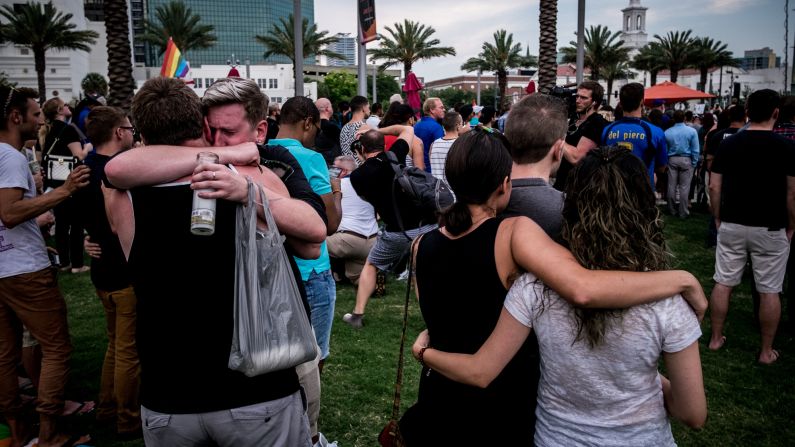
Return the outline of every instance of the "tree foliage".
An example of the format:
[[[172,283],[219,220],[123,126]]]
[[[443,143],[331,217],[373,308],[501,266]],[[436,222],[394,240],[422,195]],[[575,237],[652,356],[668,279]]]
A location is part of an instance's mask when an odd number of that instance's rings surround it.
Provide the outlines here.
[[[358,86],[356,76],[350,73],[342,71],[333,71],[326,75],[322,83],[324,88],[318,87],[318,96],[322,90],[326,92],[326,96],[335,106],[341,101],[349,101],[352,97],[356,95]]]
[[[379,72],[376,76],[376,85],[377,97],[381,100],[378,102],[383,102],[389,98],[392,95],[396,93],[401,93],[401,88],[398,82],[391,76]],[[368,76],[367,84],[368,92],[368,97],[372,103],[372,76]]]
[[[438,57],[448,56],[456,56],[455,48],[438,46],[441,41],[430,38],[435,32],[434,28],[413,21],[406,18],[403,23],[395,23],[393,27],[387,26],[383,27],[389,35],[379,34],[380,40],[379,48],[367,50],[373,60],[384,60],[379,69],[383,70],[393,65],[403,64],[405,77],[411,71],[414,63],[421,60],[427,60]]]
[[[94,44],[98,36],[96,32],[88,30],[75,30],[76,25],[70,21],[74,15],[60,11],[50,2],[45,4],[29,2],[24,4],[0,6],[0,16],[3,20],[0,24],[0,35],[3,41],[10,42],[28,48],[33,52],[35,68],[37,73],[39,94],[41,103],[46,99],[45,71],[46,67],[45,56],[46,52],[52,49],[59,50],[78,50],[90,52],[89,45]]]
[[[662,51],[658,42],[650,42],[640,49],[631,62],[631,67],[637,70],[650,72],[650,85],[656,85],[658,72],[666,68],[662,55]]]
[[[275,55],[286,56],[295,65],[294,17],[291,13],[287,19],[280,18],[279,23],[265,35],[258,35],[254,38],[267,49],[262,56],[266,59]],[[303,54],[305,58],[311,55],[324,55],[330,58],[344,60],[345,56],[328,49],[328,45],[337,42],[338,38],[334,36],[328,36],[328,31],[318,31],[316,23],[309,26],[308,18],[302,18],[303,40]]]
[[[493,35],[494,42],[484,42],[482,46],[482,50],[477,57],[469,58],[461,67],[462,70],[469,72],[477,71],[486,72],[494,72],[498,79],[498,84],[501,107],[504,111],[510,100],[504,96],[507,88],[507,81],[508,69],[525,66],[528,61],[521,55],[522,51],[521,43],[513,43],[513,35],[505,30],[501,29],[496,31]]]
[[[108,96],[108,84],[104,76],[95,72],[90,72],[85,76],[81,82],[81,88],[86,96],[92,93],[98,94],[104,96]]]
[[[664,37],[656,34],[654,36],[658,43],[662,62],[670,71],[670,78],[671,82],[676,82],[678,78],[678,74],[681,69],[691,66],[696,55],[696,48],[694,44],[694,39],[691,29],[683,32],[677,31],[669,31]]]
[[[711,38],[705,37],[697,37],[693,39],[693,52],[692,63],[693,67],[698,69],[700,73],[700,82],[699,87],[701,91],[706,91],[706,82],[709,69],[713,67],[726,66],[737,67],[741,64],[733,57],[733,52],[727,50],[727,44],[724,44],[720,41],[715,41]]]
[[[592,26],[585,30],[584,43],[584,67],[591,69],[591,74],[590,78],[593,80],[599,80],[605,77],[603,72],[609,67],[613,67],[621,63],[628,62],[629,58],[629,49],[624,47],[624,42],[621,38],[621,32],[612,32],[605,26],[600,25]],[[560,49],[564,53],[563,61],[569,63],[576,63],[577,43],[571,40],[570,46]]]
[[[145,33],[141,36],[142,40],[151,44],[158,48],[160,56],[165,52],[169,37],[172,38],[175,44],[180,50],[184,54],[193,49],[203,49],[211,47],[216,43],[217,39],[212,25],[201,24],[201,18],[198,14],[194,14],[191,8],[187,6],[181,0],[176,0],[164,5],[158,6],[155,12],[156,22],[145,21]]]

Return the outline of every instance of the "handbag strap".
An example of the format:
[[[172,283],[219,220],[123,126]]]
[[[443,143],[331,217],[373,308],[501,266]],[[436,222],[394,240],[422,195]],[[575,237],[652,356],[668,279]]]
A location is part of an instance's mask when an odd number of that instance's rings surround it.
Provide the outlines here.
[[[391,419],[396,421],[400,414],[400,408],[401,392],[403,375],[404,353],[405,341],[408,323],[408,316],[410,297],[410,293],[412,285],[412,280],[414,272],[414,254],[415,244],[419,245],[419,240],[422,236],[420,235],[417,240],[411,244],[409,252],[410,254],[409,258],[408,277],[405,298],[403,322],[399,355],[392,412]]]
[[[48,157],[54,148],[58,142],[63,132],[70,125],[64,125],[59,131],[50,147],[46,154]]]

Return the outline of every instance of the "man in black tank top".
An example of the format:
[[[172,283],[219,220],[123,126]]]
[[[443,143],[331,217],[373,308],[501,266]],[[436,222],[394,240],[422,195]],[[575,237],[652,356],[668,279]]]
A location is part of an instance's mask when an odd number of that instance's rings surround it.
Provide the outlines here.
[[[149,146],[117,156],[106,167],[107,178],[116,185],[130,188],[128,199],[111,204],[112,222],[120,212],[134,215],[135,228],[120,223],[116,228],[128,257],[131,276],[138,300],[138,344],[141,363],[141,399],[145,441],[148,446],[179,445],[189,438],[192,443],[213,443],[219,445],[311,445],[309,426],[295,368],[291,368],[250,378],[227,367],[233,326],[235,236],[235,204],[246,199],[243,177],[221,165],[211,165],[191,178],[197,150],[209,150],[218,154],[224,164],[241,160],[232,148],[168,148]],[[193,91],[178,80],[158,78],[146,82],[133,100],[133,116],[146,144],[183,144],[196,147],[203,145],[201,104]],[[289,198],[286,188],[267,169],[264,175],[251,168],[237,167],[258,182],[263,182],[279,229],[290,236],[292,249],[306,256],[317,255],[319,244],[325,236],[325,222],[312,207],[301,201]],[[213,188],[217,197],[216,230],[212,236],[191,235],[188,221],[192,200],[191,180],[199,188]],[[118,173],[137,170],[139,155],[147,163],[155,162],[131,183]],[[153,187],[146,184],[172,180],[181,176],[183,180]],[[183,139],[174,142],[175,128]]]

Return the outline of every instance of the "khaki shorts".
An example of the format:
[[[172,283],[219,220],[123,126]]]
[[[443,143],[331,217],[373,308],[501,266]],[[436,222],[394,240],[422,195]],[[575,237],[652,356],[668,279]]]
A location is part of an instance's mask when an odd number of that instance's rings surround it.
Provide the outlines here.
[[[740,283],[748,255],[750,255],[757,291],[761,293],[781,293],[790,246],[784,229],[776,230],[770,230],[764,227],[753,227],[723,222],[718,231],[714,280],[718,283],[732,288]]]

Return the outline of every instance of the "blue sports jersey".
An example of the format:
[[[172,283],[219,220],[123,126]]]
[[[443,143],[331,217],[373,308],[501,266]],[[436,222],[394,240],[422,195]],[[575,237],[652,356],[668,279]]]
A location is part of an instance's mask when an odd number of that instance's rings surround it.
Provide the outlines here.
[[[664,132],[658,127],[644,120],[632,117],[624,117],[606,126],[602,135],[602,145],[615,145],[625,148],[641,159],[649,168],[649,176],[654,186],[654,171],[656,167],[662,167],[668,165],[667,145]]]

